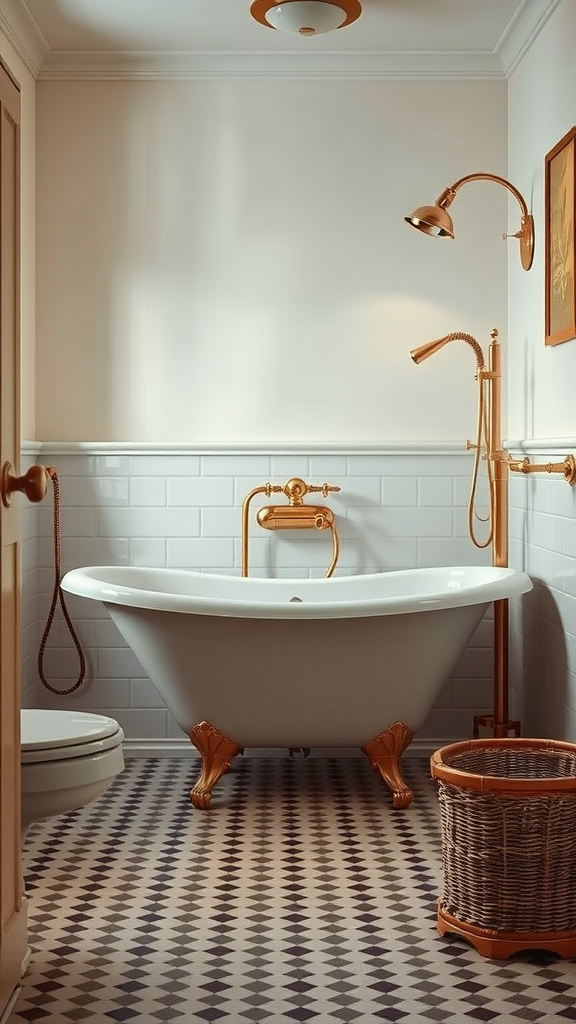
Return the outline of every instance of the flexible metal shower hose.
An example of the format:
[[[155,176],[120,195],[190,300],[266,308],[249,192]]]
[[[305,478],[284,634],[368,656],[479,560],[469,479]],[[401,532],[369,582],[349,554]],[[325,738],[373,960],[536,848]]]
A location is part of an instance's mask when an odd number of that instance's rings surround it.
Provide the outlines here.
[[[46,623],[40,643],[38,655],[38,671],[41,682],[51,692],[58,695],[67,695],[76,691],[85,679],[86,665],[84,654],[66,606],[64,595],[60,584],[61,580],[61,545],[60,514],[60,489],[58,471],[53,467],[48,467],[46,471],[52,482],[54,494],[53,503],[54,576],[54,583],[52,599]],[[68,688],[61,690],[53,686],[47,679],[44,672],[44,660],[45,650],[52,627],[58,602],[60,602],[63,615],[78,655],[79,663],[79,672],[76,682]]]

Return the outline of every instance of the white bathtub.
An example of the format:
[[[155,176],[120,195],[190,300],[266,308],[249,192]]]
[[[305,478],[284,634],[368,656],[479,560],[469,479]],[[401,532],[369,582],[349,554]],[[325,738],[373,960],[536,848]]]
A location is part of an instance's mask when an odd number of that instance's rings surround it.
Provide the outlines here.
[[[196,806],[208,806],[210,789],[235,753],[247,747],[362,747],[387,783],[381,761],[392,759],[397,775],[400,755],[426,718],[446,680],[492,601],[520,595],[533,587],[527,574],[508,568],[456,566],[314,580],[254,579],[156,568],[101,566],[71,570],[61,580],[64,591],[102,602],[180,726],[202,752],[205,777],[191,795]],[[395,806],[407,806],[407,787],[394,781]],[[215,762],[219,759],[227,763],[221,771]]]

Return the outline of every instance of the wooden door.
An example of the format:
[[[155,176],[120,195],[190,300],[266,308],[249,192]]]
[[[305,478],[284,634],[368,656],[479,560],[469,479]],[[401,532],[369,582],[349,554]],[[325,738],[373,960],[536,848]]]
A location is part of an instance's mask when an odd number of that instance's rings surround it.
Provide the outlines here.
[[[27,921],[22,889],[20,824],[20,638],[19,605],[19,515],[20,501],[18,497],[7,508],[0,504],[0,571],[1,587],[0,610],[0,1020],[4,1020],[17,993],[27,954]],[[8,462],[17,469],[20,458],[20,407],[19,398],[20,216],[19,189],[20,177],[20,93],[5,68],[0,65],[0,467]]]

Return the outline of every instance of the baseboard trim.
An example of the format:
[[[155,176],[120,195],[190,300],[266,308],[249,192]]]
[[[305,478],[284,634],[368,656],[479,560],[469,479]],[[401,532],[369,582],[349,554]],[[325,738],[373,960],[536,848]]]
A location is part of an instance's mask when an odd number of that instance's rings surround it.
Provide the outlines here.
[[[0,1016],[0,1024],[8,1024],[9,1017],[10,1017],[22,990],[22,987],[19,983],[16,987],[3,1011]]]
[[[140,739],[125,739],[123,746],[125,758],[158,758],[199,759],[199,753],[186,738],[154,739],[144,738]],[[461,737],[453,738],[417,738],[413,740],[404,755],[405,758],[427,758],[440,748],[463,738]],[[357,757],[360,753],[360,749],[348,748],[315,748],[310,751],[310,757]],[[243,755],[247,757],[286,757],[288,752],[287,748],[248,748]]]

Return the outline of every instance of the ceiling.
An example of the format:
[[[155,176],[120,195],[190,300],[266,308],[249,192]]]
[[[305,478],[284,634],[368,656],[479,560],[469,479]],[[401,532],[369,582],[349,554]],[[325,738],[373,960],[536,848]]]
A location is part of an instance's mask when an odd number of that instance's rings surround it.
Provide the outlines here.
[[[348,27],[314,38],[299,38],[264,27],[249,15],[250,0],[0,0],[0,25],[37,77],[70,77],[138,73],[207,74],[212,73],[311,74],[341,74],[378,76],[423,74],[462,77],[504,77],[560,0],[362,0],[362,16]]]

